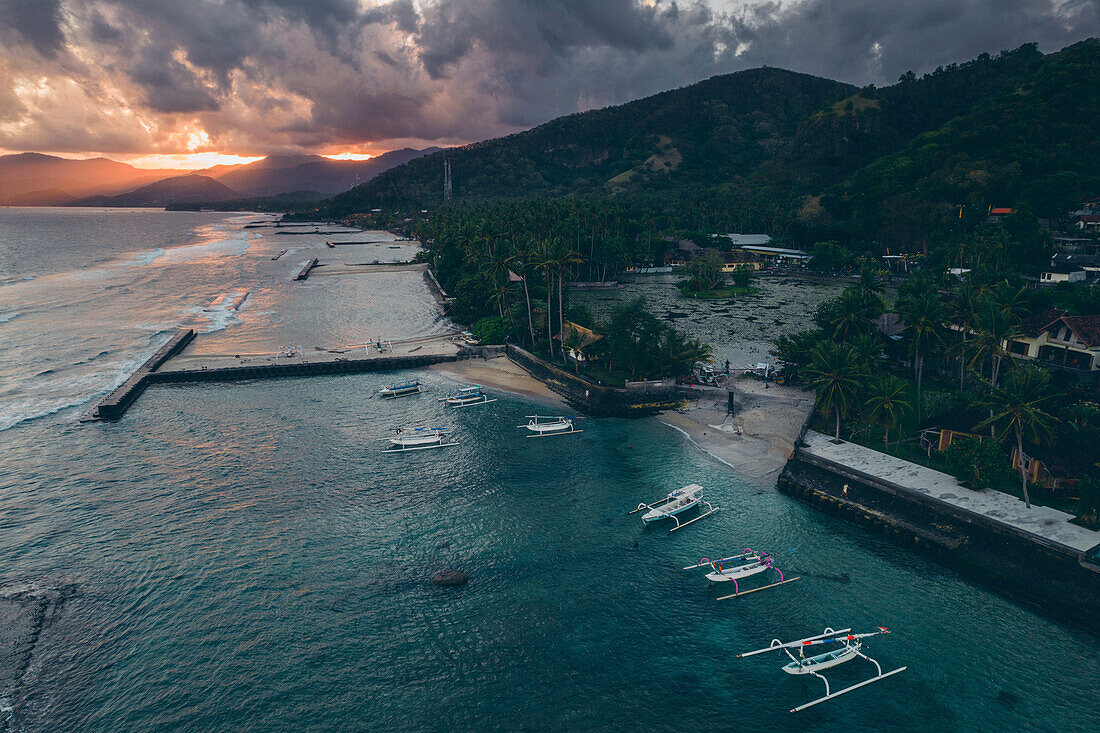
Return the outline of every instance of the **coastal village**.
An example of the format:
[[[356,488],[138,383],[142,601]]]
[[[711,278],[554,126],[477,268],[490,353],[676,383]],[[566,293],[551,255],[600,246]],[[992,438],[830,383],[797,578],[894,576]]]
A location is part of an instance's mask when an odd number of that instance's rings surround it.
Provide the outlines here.
[[[30,152],[0,157],[0,171],[22,171],[0,202],[12,272],[0,281],[0,322],[11,358],[0,376],[10,457],[0,496],[0,639],[0,731],[51,729],[692,730],[1095,730],[1100,581],[1100,150],[1095,133],[1100,39],[1088,38],[1045,54],[1036,42],[863,86],[763,65],[602,108],[598,94],[548,122],[484,126],[502,135],[476,142],[438,111],[430,135],[385,119],[383,134],[421,149],[257,157],[163,177],[105,159],[96,186],[57,174],[81,161]],[[423,43],[431,9],[383,3],[370,14],[312,9],[333,28],[400,30],[406,49]],[[467,30],[449,55],[424,45],[423,72],[442,87],[457,85],[467,55],[496,41]],[[189,152],[209,145],[222,98],[197,102]],[[86,19],[97,39],[123,38],[118,13]],[[327,135],[367,140],[330,105]],[[655,23],[679,23],[680,9],[633,2]],[[294,12],[264,8],[286,26],[317,32]],[[178,47],[172,57],[183,71],[204,61]],[[417,113],[414,103],[387,96],[395,117]],[[379,71],[412,60],[378,50]],[[157,102],[177,113],[183,94]]]

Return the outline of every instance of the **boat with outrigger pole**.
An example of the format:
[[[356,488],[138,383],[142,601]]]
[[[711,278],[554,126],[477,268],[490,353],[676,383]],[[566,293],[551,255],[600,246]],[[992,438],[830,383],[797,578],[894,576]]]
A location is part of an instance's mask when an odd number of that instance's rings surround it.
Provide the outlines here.
[[[423,391],[423,385],[417,380],[409,380],[409,381],[383,386],[375,394],[383,399],[393,399],[418,394]]]
[[[529,422],[524,425],[518,425],[517,428],[525,428],[532,433],[525,437],[530,438],[536,438],[577,433],[584,431],[576,427],[574,421],[584,419],[579,417],[571,417],[557,416],[551,417],[535,415],[528,415]]]
[[[884,627],[877,627],[876,631],[853,634],[851,627],[837,631],[827,627],[822,634],[784,643],[774,638],[769,647],[736,655],[741,658],[772,651],[783,651],[792,660],[781,668],[790,675],[812,675],[823,680],[826,694],[822,697],[791,709],[791,713],[797,712],[899,673],[908,668],[903,666],[888,672],[883,672],[880,663],[861,652],[862,640],[869,637],[891,633]],[[829,682],[821,672],[852,660],[859,657],[875,665],[876,675],[833,693]],[[808,647],[838,643],[841,647],[806,658],[805,652]],[[792,654],[792,649],[798,649],[798,655]]]
[[[769,553],[746,548],[738,555],[715,559],[702,558],[697,564],[685,567],[684,570],[691,570],[708,566],[712,570],[704,576],[713,583],[733,582],[734,593],[717,598],[716,600],[724,600],[775,587],[799,580],[801,576],[785,577],[782,571],[774,565],[774,559]],[[779,576],[779,581],[755,588],[741,590],[739,583],[750,577],[763,573],[769,570],[775,570]]]
[[[387,448],[382,452],[403,452],[455,446],[459,444],[449,438],[446,428],[422,427],[405,428],[399,427],[393,429],[395,435],[378,440],[391,442],[391,447]]]
[[[663,499],[649,503],[642,503],[628,514],[646,511],[642,518],[643,524],[647,526],[653,522],[669,519],[673,520],[675,526],[670,528],[670,532],[680,529],[720,510],[698,495],[704,488],[697,484],[690,484],[670,493]],[[698,516],[685,522],[680,521],[679,515],[701,505],[705,505],[706,510]]]
[[[480,384],[468,387],[462,388],[451,394],[438,400],[444,402],[448,407],[459,408],[489,403],[497,401],[495,398],[490,399]]]

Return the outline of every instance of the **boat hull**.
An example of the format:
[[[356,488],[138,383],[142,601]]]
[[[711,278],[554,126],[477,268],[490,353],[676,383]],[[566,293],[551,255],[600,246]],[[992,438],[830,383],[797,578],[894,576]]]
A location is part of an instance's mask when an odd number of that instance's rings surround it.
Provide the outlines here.
[[[804,675],[809,674],[840,665],[856,657],[856,649],[849,647],[803,659],[801,663],[792,661],[782,668],[784,672],[793,675]]]
[[[740,580],[766,571],[771,566],[760,564],[752,566],[744,566],[725,569],[719,572],[708,573],[705,577],[712,582],[727,582],[735,580]]]
[[[655,508],[643,515],[642,521],[647,524],[651,522],[663,520],[689,510],[697,506],[702,501],[698,498],[693,498],[689,503],[673,508]]]

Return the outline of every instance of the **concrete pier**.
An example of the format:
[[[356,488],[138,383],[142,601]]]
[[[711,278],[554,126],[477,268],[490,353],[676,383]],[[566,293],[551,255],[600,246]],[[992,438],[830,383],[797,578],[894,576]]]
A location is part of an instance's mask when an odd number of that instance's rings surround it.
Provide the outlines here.
[[[311,270],[318,264],[318,258],[314,257],[307,261],[299,272],[292,278],[297,281],[301,281],[307,279]]]
[[[1027,511],[1019,501],[990,490],[975,492],[958,485],[952,477],[846,442],[835,444],[828,437],[808,430],[804,441],[779,478],[778,489],[825,511],[882,534],[903,545],[920,550],[984,584],[1034,602],[1038,611],[1053,612],[1100,630],[1100,547],[1097,533],[1067,522],[1068,515],[1040,506]]]
[[[150,378],[166,361],[180,352],[193,340],[195,333],[192,329],[180,329],[173,336],[144,363],[121,385],[94,405],[80,421],[85,422],[104,420],[115,420],[120,419],[130,405],[140,396],[150,382]]]

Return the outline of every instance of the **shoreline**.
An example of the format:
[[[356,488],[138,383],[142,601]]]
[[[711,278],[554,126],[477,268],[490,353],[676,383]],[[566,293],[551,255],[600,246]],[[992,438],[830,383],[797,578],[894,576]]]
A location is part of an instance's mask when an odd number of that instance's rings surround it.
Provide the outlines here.
[[[505,356],[499,356],[489,359],[473,359],[435,364],[428,367],[428,370],[440,374],[457,382],[468,384],[478,384],[488,388],[500,390],[527,397],[557,407],[568,408],[567,403],[556,393],[551,390],[543,383],[532,376],[528,372]]]
[[[814,397],[795,388],[782,386],[765,386],[757,380],[733,380],[734,414],[727,413],[727,391],[723,389],[706,389],[703,397],[683,409],[661,413],[656,420],[676,431],[702,451],[746,478],[774,483],[794,453],[795,444],[813,408]],[[743,434],[736,434],[739,426]]]

